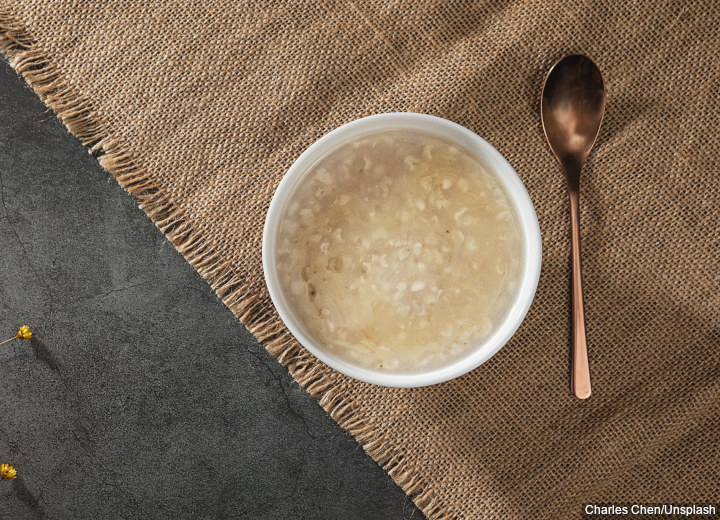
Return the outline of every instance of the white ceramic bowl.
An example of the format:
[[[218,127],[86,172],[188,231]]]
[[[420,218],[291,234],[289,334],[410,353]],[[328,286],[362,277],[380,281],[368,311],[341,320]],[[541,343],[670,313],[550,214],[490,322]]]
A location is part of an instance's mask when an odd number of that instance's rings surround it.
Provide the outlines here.
[[[413,113],[386,113],[371,116],[350,122],[328,133],[308,148],[292,165],[280,183],[271,202],[265,224],[262,248],[263,269],[271,298],[281,318],[297,340],[315,356],[334,369],[354,378],[373,384],[396,387],[419,387],[443,382],[460,376],[478,367],[501,349],[513,335],[523,320],[533,300],[541,269],[541,239],[538,221],[532,202],[520,179],[512,167],[494,147],[473,132],[455,123],[435,116]],[[316,162],[347,141],[362,135],[390,129],[408,129],[420,131],[454,142],[473,153],[492,170],[504,187],[515,210],[523,238],[524,256],[520,271],[520,281],[516,296],[506,316],[492,335],[478,344],[465,356],[441,368],[433,368],[421,373],[397,374],[378,371],[355,365],[333,354],[306,332],[297,320],[281,289],[275,264],[277,235],[283,211],[307,173]]]

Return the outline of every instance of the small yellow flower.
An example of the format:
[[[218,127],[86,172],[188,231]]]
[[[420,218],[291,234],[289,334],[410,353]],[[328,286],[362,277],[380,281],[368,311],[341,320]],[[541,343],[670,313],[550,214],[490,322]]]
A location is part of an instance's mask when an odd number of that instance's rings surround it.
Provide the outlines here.
[[[0,345],[7,343],[16,339],[22,339],[28,341],[32,339],[33,335],[28,326],[26,325],[20,328],[16,336],[14,336],[4,341],[0,341]]]
[[[17,337],[28,341],[32,338],[32,333],[27,325],[21,327],[18,333]]]
[[[16,469],[12,466],[8,464],[2,464],[0,467],[0,480],[5,479],[17,479],[17,474]]]

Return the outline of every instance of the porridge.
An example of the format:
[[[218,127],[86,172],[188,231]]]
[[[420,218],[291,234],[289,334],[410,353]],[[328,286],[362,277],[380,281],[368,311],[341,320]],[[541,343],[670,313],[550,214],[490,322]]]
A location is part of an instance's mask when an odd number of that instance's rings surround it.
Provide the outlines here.
[[[490,334],[506,314],[514,296],[523,253],[521,236],[510,201],[493,173],[466,150],[429,135],[409,130],[391,130],[367,135],[341,145],[314,165],[303,179],[283,213],[278,235],[276,264],[282,290],[300,326],[324,348],[354,364],[388,372],[409,373],[442,367],[463,356]]]

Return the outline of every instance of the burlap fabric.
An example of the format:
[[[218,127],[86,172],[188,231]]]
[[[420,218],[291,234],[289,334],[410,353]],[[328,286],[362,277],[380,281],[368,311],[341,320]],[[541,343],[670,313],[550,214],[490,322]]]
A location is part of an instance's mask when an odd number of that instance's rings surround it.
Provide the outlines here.
[[[431,518],[568,518],[580,516],[586,503],[711,503],[720,496],[719,224],[720,182],[718,159],[720,4],[672,2],[342,2],[170,2],[0,1],[3,52],[46,102],[129,192],[230,308],[340,424],[356,438]],[[430,388],[403,390],[376,387],[350,380],[317,362],[287,334],[268,299],[260,262],[262,227],[271,196],[287,168],[302,150],[327,131],[359,117],[385,111],[417,111],[441,116],[465,125],[494,144],[519,172],[536,206],[542,231],[544,263],[536,300],[518,334],[496,357],[463,378]],[[539,93],[545,72],[556,59],[569,52],[589,53],[603,70],[608,91],[607,117],[582,179],[582,219],[588,335],[595,395],[585,403],[568,392],[569,328],[568,208],[562,177],[544,141],[539,118]]]

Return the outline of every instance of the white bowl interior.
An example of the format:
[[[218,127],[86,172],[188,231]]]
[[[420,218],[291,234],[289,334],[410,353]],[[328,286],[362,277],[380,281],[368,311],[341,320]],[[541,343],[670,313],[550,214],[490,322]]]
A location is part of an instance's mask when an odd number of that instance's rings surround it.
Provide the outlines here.
[[[327,134],[310,146],[293,164],[280,183],[271,202],[265,224],[262,247],[263,267],[270,296],[281,318],[295,338],[315,356],[336,370],[357,379],[378,385],[398,387],[419,387],[443,382],[462,375],[484,363],[505,345],[522,322],[533,300],[541,269],[541,239],[538,221],[532,202],[520,179],[512,167],[498,151],[478,135],[453,122],[430,115],[411,113],[388,113],[371,116],[348,123]],[[420,131],[456,143],[471,152],[491,169],[502,184],[513,206],[523,239],[524,254],[516,296],[505,317],[493,333],[465,356],[445,366],[418,373],[388,373],[357,366],[323,348],[298,322],[281,289],[275,265],[277,235],[281,217],[295,190],[316,162],[347,141],[369,133],[393,129],[402,129]]]

